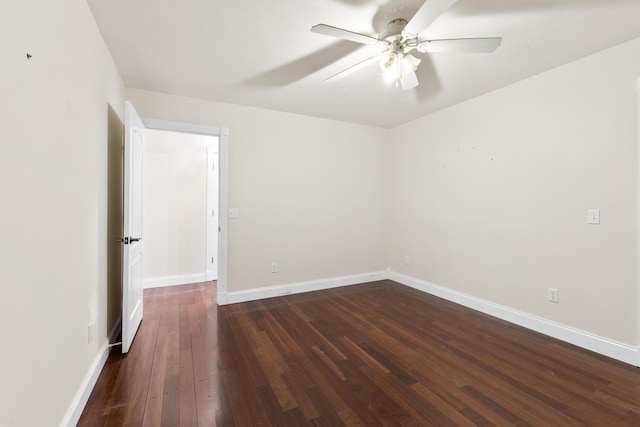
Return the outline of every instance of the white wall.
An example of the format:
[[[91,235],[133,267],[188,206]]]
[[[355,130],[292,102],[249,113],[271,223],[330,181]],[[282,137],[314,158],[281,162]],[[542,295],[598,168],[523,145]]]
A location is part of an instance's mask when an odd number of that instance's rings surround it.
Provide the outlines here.
[[[207,191],[206,187],[207,171],[207,143],[217,137],[147,129],[145,133],[144,188],[144,220],[143,225],[145,244],[144,281],[195,276],[204,276],[206,268],[206,213]]]
[[[0,322],[4,347],[0,369],[0,426],[52,426],[60,423],[102,347],[110,327],[107,323],[107,144],[108,104],[122,117],[124,87],[84,0],[43,1],[24,0],[4,3],[0,9],[0,49],[1,53],[0,108],[3,133],[0,158],[0,193],[3,199],[0,214],[0,233],[4,242],[0,250],[0,282],[3,294],[0,300]],[[88,345],[88,325],[95,324],[93,342]]]
[[[132,89],[127,89],[126,94],[141,116],[145,117],[229,128],[229,206],[239,208],[239,218],[229,220],[229,257],[228,288],[230,292],[275,285],[379,271],[387,268],[385,226],[386,222],[387,132],[382,129],[290,114]],[[279,273],[271,273],[272,262],[278,263]]]
[[[636,345],[638,336],[638,226],[638,96],[635,84],[640,73],[640,40],[635,40],[393,129],[391,135],[390,262],[391,270],[623,343]],[[601,209],[601,225],[586,224],[588,207]],[[559,289],[560,304],[547,303],[548,287]],[[403,265],[402,256],[410,255],[411,265]]]

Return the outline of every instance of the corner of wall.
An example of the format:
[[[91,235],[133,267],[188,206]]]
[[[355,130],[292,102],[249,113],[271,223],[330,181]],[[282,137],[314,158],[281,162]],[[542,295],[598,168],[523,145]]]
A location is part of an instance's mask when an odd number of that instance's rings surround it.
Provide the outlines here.
[[[540,333],[635,366],[640,366],[640,348],[624,344],[555,322],[485,300],[432,283],[391,271],[389,279],[415,289],[450,301]]]

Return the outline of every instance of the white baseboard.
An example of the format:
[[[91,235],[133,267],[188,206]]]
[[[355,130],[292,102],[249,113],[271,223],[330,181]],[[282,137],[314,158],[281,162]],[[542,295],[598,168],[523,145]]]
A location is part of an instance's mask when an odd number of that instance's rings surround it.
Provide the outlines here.
[[[389,275],[389,279],[399,283],[473,309],[541,333],[629,364],[640,367],[640,348],[618,342],[539,317],[466,294],[418,279],[407,276],[391,271]]]
[[[218,300],[220,305],[230,304],[249,301],[300,293],[353,285],[388,279],[388,271],[382,271],[323,279],[281,285],[231,292],[221,293]]]
[[[103,343],[97,355],[71,404],[60,425],[62,427],[72,427],[76,426],[88,401],[89,397],[108,358],[110,350],[109,344],[114,342],[117,338],[120,331],[122,318],[120,317],[112,328],[107,339]]]
[[[193,274],[170,276],[162,277],[148,278],[143,280],[143,287],[144,289],[179,285],[204,282],[207,281],[206,273],[197,273]]]
[[[72,427],[76,426],[78,422],[93,389],[109,355],[109,340],[105,339],[101,347],[99,352],[91,366],[71,404],[68,410],[60,424],[61,427]]]

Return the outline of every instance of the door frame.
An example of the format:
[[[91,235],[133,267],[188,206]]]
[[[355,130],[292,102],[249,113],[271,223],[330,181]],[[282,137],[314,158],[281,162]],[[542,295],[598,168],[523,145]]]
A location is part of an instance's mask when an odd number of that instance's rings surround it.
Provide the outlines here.
[[[636,277],[637,282],[636,309],[636,317],[635,319],[637,339],[636,344],[636,366],[640,368],[640,277]],[[638,108],[636,111],[636,116],[638,120],[636,124],[638,132],[636,136],[638,139],[637,143],[640,145],[640,75],[636,81],[636,104]],[[638,196],[637,202],[638,212],[640,212],[640,195],[638,195],[640,191],[640,166],[638,168],[636,195]],[[637,242],[636,246],[640,249],[640,232],[637,232],[636,238]],[[637,256],[636,265],[640,267],[640,250],[638,250]],[[640,215],[638,218],[638,230],[640,230]],[[640,157],[635,160],[640,164]]]
[[[228,157],[229,129],[224,127],[218,127],[171,121],[142,117],[141,118],[146,128],[151,129],[178,132],[211,136],[215,136],[219,138],[219,165],[218,174],[219,180],[218,185],[219,189],[218,200],[218,267],[217,290],[217,301],[218,305],[226,304],[227,286],[227,266],[228,255],[227,251],[228,243],[227,215],[225,214],[228,210]]]

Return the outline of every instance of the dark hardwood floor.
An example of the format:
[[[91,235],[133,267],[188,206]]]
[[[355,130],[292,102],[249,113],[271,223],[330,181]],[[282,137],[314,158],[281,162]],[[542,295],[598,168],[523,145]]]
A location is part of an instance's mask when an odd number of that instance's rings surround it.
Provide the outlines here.
[[[111,354],[80,420],[79,426],[392,426],[401,425],[424,426],[574,426],[640,426],[640,370],[389,281],[218,307],[215,300],[215,286],[210,283],[146,290],[144,320],[128,356]]]

